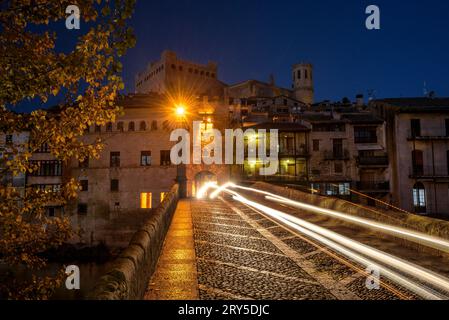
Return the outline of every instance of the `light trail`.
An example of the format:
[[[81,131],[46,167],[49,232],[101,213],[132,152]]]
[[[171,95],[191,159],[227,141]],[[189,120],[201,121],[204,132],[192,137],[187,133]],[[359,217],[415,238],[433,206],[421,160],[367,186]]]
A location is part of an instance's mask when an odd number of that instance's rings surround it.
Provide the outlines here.
[[[209,188],[215,187],[219,188],[218,187],[216,182],[207,182],[202,186],[201,186],[196,195],[197,199],[203,199],[206,194]]]
[[[229,187],[233,187],[237,186],[235,184],[231,182],[227,182],[219,187],[214,191],[210,194],[209,198],[212,199],[216,198],[219,194]]]
[[[264,212],[276,220],[281,222],[297,231],[310,237],[329,247],[343,255],[367,267],[377,267],[382,275],[399,284],[420,296],[426,299],[437,300],[443,299],[431,289],[425,288],[415,284],[401,275],[393,271],[346,248],[312,231],[302,227],[280,216],[270,214],[257,205],[256,208]],[[233,199],[248,205],[254,208],[254,203],[240,196],[233,196]]]
[[[320,208],[320,207],[293,200],[271,193],[258,189],[240,186],[234,184],[232,187],[264,194],[266,199],[282,203],[306,210],[335,217],[360,225],[374,229],[380,230],[386,233],[436,249],[444,252],[449,253],[449,241],[437,237],[431,236],[415,231],[408,230],[404,228],[394,226],[370,220],[370,219],[356,217],[345,213],[329,209]]]
[[[373,248],[338,234],[334,232],[315,225],[303,220],[280,211],[250,200],[235,192],[227,188],[220,190],[231,194],[235,200],[257,209],[298,231],[303,233],[328,246],[348,257],[366,266],[377,264],[368,259],[348,249],[351,249],[383,263],[434,286],[445,291],[449,291],[449,281],[437,274],[426,269]],[[445,296],[441,296],[432,289],[415,284],[401,275],[383,266],[378,266],[386,277],[402,285],[418,295],[427,299],[437,299],[446,298]],[[216,185],[208,187],[220,188]]]

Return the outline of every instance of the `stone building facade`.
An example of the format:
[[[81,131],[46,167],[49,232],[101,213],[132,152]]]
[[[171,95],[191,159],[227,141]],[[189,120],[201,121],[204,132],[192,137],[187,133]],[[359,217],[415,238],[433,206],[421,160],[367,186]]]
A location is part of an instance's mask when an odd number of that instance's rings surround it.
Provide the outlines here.
[[[369,106],[381,117],[386,120],[387,146],[391,162],[392,200],[395,205],[412,212],[427,214],[444,215],[449,215],[449,98],[398,98],[394,99],[373,100]]]
[[[153,93],[177,95],[183,94],[186,95],[193,95],[204,94],[210,96],[222,96],[225,84],[218,80],[218,68],[216,63],[210,62],[204,65],[184,60],[178,58],[175,52],[167,50],[163,52],[159,61],[149,63],[145,70],[136,75],[135,80],[135,93],[140,94]]]
[[[159,61],[152,63],[136,77],[136,93],[121,98],[119,102],[125,112],[114,122],[101,127],[92,126],[83,138],[87,144],[101,138],[105,146],[99,158],[82,163],[73,160],[63,165],[52,157],[45,146],[33,155],[33,161],[38,161],[44,168],[41,174],[26,177],[26,185],[47,188],[58,188],[65,178],[74,177],[80,182],[81,188],[78,200],[65,209],[49,204],[49,214],[70,213],[73,223],[84,231],[83,240],[92,243],[107,239],[110,224],[123,218],[134,219],[137,224],[158,205],[173,184],[177,181],[184,185],[186,196],[194,196],[205,181],[267,180],[287,184],[294,184],[325,195],[350,198],[360,192],[362,201],[374,205],[374,198],[389,202],[410,211],[433,213],[449,213],[449,102],[436,99],[432,101],[379,100],[371,102],[370,108],[364,105],[362,96],[358,95],[356,103],[314,103],[313,69],[310,63],[292,65],[292,89],[277,87],[272,79],[267,83],[255,80],[250,80],[229,86],[218,80],[218,67],[213,62],[203,65],[179,59],[174,52],[164,51]],[[230,128],[279,129],[279,168],[275,176],[257,176],[260,164],[247,161],[242,165],[204,164],[173,165],[170,160],[170,150],[176,142],[170,140],[170,133],[177,128],[185,128],[193,135],[192,121],[199,121],[202,132],[217,129],[224,136],[224,130]],[[180,105],[186,110],[181,116],[175,112]],[[201,140],[203,146],[209,142]],[[128,222],[126,227],[133,228]]]
[[[271,108],[274,99],[269,98],[247,99],[245,107],[249,111],[241,118],[242,126],[252,128],[270,128],[279,130],[279,169],[276,175],[269,177],[256,177],[259,179],[280,182],[293,183],[304,186],[309,190],[327,195],[350,198],[374,205],[374,199],[389,201],[390,186],[389,181],[390,174],[388,157],[386,151],[385,125],[384,120],[374,115],[362,105],[330,103],[313,105],[309,107],[290,105],[286,102],[283,108]],[[244,163],[243,170],[245,178],[254,179],[255,164]],[[267,106],[265,110],[259,106]],[[252,101],[253,105],[247,105]]]

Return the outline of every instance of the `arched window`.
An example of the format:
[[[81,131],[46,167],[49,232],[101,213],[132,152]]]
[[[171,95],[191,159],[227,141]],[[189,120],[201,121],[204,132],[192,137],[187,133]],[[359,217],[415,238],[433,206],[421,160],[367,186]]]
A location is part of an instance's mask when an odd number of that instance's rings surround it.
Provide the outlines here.
[[[426,211],[426,194],[424,185],[420,182],[417,182],[413,187],[413,204],[415,212],[420,213],[425,213]]]
[[[416,176],[421,176],[424,174],[423,157],[423,152],[420,150],[413,150],[412,153],[412,157],[413,175]]]
[[[157,130],[158,128],[157,120],[153,120],[151,123],[151,130]]]
[[[141,121],[140,124],[139,128],[141,132],[142,131],[145,131],[146,129],[146,123],[145,121]]]
[[[122,121],[121,121],[117,123],[117,130],[121,132],[123,132],[124,128],[124,126]]]
[[[108,124],[107,122],[106,128],[106,132],[112,132],[112,124],[110,121]]]
[[[168,120],[164,120],[162,124],[162,128],[165,130],[169,130],[170,129],[169,126],[169,122]]]
[[[135,126],[134,122],[130,121],[132,122],[129,122],[128,127],[128,131],[135,131]]]

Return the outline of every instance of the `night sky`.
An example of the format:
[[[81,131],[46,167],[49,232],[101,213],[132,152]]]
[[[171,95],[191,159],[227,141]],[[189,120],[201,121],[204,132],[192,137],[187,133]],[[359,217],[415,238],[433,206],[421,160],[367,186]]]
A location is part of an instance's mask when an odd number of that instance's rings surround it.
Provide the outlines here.
[[[124,75],[128,89],[133,91],[133,75],[144,66],[147,61],[158,59],[160,52],[166,48],[176,51],[182,58],[202,62],[212,60],[219,63],[219,78],[226,83],[233,83],[249,79],[268,81],[270,72],[274,74],[277,84],[287,87],[291,85],[291,64],[305,60],[314,64],[316,100],[340,100],[343,96],[354,97],[358,92],[366,94],[369,89],[375,89],[377,97],[419,96],[423,95],[423,84],[425,80],[429,90],[434,90],[438,96],[449,96],[449,0],[413,1],[388,0],[384,1],[246,1],[181,1],[177,0],[141,1],[137,4],[133,25],[137,36],[137,44],[124,60],[125,70]],[[381,30],[366,30],[365,25],[365,8],[370,4],[379,5],[381,13]]]
[[[251,79],[268,81],[270,73],[274,74],[277,85],[291,88],[291,65],[301,61],[311,62],[314,66],[315,100],[338,100],[346,96],[352,99],[358,92],[367,96],[368,90],[375,90],[375,97],[422,96],[424,80],[428,90],[434,90],[437,96],[449,96],[449,0],[408,1],[396,0],[357,1],[353,0],[337,1],[314,1],[304,0],[284,1],[238,0],[234,1],[138,0],[134,16],[131,22],[137,37],[137,46],[129,50],[123,61],[126,92],[134,92],[134,74],[143,69],[149,61],[158,60],[163,49],[175,50],[182,59],[205,63],[209,60],[219,62],[219,79],[229,84]],[[365,25],[365,8],[371,4],[379,5],[381,13],[381,30],[366,30]],[[71,42],[67,37],[74,39],[73,31],[63,30],[60,41],[64,47]]]

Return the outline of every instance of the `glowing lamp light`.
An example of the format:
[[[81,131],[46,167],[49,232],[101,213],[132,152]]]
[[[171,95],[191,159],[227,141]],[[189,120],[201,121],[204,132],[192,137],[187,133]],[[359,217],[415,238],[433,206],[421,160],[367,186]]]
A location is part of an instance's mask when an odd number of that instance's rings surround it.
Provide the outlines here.
[[[176,107],[176,115],[179,116],[184,116],[185,114],[185,107],[182,105],[180,105]]]

